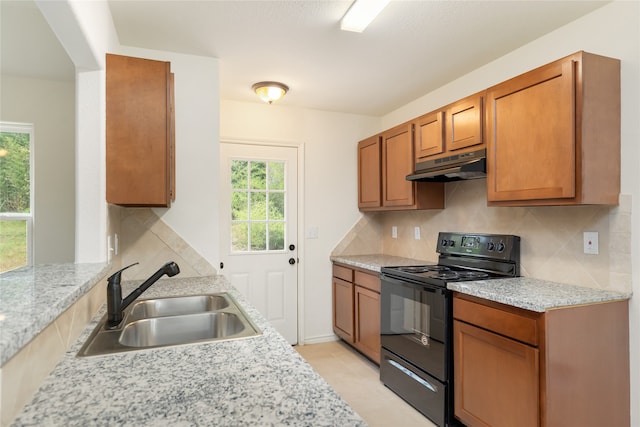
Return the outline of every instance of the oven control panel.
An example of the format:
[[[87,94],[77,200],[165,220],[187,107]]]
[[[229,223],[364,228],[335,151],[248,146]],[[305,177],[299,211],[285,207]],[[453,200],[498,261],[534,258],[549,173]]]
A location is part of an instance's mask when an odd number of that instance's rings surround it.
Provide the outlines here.
[[[441,254],[469,256],[474,256],[506,260],[512,260],[515,254],[519,254],[520,246],[520,237],[512,235],[472,233],[460,233],[440,232],[437,247],[437,252]]]

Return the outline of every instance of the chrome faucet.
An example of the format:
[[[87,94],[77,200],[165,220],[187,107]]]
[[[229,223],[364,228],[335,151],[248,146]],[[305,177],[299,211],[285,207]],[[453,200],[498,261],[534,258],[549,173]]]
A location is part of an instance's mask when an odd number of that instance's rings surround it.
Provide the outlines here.
[[[153,284],[165,274],[170,278],[180,272],[179,266],[173,261],[167,263],[156,272],[131,293],[126,298],[122,299],[122,291],[120,282],[122,272],[138,263],[132,264],[119,270],[108,278],[107,293],[107,321],[105,324],[105,329],[116,329],[123,319],[123,311],[138,297]]]

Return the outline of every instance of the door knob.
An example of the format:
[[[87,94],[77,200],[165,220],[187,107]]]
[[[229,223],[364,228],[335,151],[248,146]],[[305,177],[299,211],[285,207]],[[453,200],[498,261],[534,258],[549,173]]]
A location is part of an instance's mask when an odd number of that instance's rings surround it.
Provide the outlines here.
[[[290,265],[294,265],[296,262],[297,261],[293,258],[290,258],[288,261]]]

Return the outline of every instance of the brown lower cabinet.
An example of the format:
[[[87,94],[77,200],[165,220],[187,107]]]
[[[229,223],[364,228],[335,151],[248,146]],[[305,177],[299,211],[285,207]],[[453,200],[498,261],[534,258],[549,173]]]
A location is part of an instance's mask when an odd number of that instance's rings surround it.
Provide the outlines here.
[[[521,309],[457,293],[454,298],[454,362],[455,416],[469,427],[478,426],[571,426],[630,426],[628,304],[627,300],[554,309],[541,313]]]
[[[377,273],[340,264],[334,262],[333,267],[332,287],[333,291],[333,330],[339,337],[376,363],[380,364],[380,280]]]

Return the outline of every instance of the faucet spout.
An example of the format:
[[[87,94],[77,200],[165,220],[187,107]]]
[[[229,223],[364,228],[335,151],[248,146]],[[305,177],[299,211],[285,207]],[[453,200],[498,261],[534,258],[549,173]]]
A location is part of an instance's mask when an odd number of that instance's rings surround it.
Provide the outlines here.
[[[167,263],[146,280],[136,289],[132,292],[126,298],[122,299],[122,291],[120,282],[122,272],[139,263],[135,263],[121,269],[108,278],[107,293],[107,321],[104,328],[111,329],[117,328],[123,319],[123,311],[136,299],[145,291],[165,274],[169,277],[174,276],[180,272],[179,266],[172,261]]]

